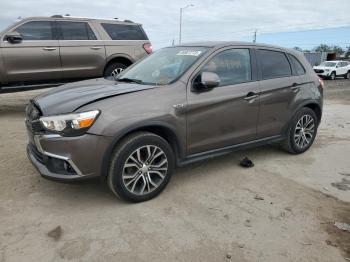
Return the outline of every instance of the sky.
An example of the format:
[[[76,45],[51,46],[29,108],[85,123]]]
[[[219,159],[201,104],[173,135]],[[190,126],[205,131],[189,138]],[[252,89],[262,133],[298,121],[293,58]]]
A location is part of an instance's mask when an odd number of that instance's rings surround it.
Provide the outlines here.
[[[305,49],[311,49],[321,43],[344,46],[350,46],[350,0],[230,0],[146,0],[87,0],[0,0],[1,10],[7,10],[0,15],[0,31],[20,17],[35,16],[50,16],[54,14],[69,14],[74,16],[129,19],[142,24],[150,39],[155,49],[171,45],[173,41],[178,44],[179,36],[179,9],[189,4],[195,5],[183,10],[183,21],[182,42],[189,42],[211,40],[235,40],[252,41],[255,29],[257,32],[257,42],[274,44],[287,47],[299,46]]]

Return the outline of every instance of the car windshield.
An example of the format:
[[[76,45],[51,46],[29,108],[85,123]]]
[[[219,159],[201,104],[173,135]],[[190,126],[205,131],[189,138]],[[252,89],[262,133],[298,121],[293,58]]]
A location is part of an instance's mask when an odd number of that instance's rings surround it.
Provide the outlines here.
[[[169,84],[175,81],[206,52],[208,48],[200,47],[170,47],[161,49],[118,75],[117,81],[134,82],[142,84],[157,85],[164,85]]]
[[[336,65],[336,63],[334,62],[324,62],[320,64],[320,66],[329,67],[335,67]]]

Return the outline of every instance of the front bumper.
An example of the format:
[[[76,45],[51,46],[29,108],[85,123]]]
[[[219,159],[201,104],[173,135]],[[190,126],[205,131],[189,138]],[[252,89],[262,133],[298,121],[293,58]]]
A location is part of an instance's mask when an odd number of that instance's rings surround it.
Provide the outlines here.
[[[48,134],[34,135],[28,130],[29,143],[27,147],[27,154],[29,159],[43,177],[50,178],[57,180],[63,180],[67,181],[80,180],[98,176],[101,174],[102,166],[102,160],[104,153],[107,149],[109,142],[109,138],[95,135],[87,134],[75,137],[65,137],[55,134]]]
[[[315,71],[318,76],[321,77],[326,78],[330,76],[331,72],[329,71],[319,72]]]

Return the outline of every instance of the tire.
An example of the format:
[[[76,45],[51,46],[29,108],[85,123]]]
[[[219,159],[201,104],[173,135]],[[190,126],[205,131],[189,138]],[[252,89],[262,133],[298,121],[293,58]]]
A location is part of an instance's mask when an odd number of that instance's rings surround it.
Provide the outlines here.
[[[175,166],[175,157],[172,149],[166,140],[159,136],[149,132],[138,132],[128,136],[124,139],[116,147],[112,153],[107,180],[108,185],[112,192],[118,197],[130,202],[141,202],[149,200],[155,197],[162,192],[170,180]],[[146,159],[152,160],[148,163]]]
[[[127,65],[126,65],[122,63],[114,62],[116,63],[112,63],[107,66],[104,72],[104,76],[105,78],[115,76],[119,74],[122,71],[127,68]]]
[[[350,71],[348,71],[344,76],[345,79],[349,79],[350,77]]]
[[[292,119],[287,131],[287,136],[285,140],[281,144],[282,148],[286,151],[293,154],[299,154],[303,153],[309,149],[313,143],[317,133],[318,124],[318,120],[316,114],[312,109],[304,107],[298,111]],[[310,119],[311,123],[307,124]],[[303,130],[304,128],[305,132]],[[304,140],[304,142],[301,141]]]
[[[335,80],[336,78],[336,73],[334,72],[332,72],[330,76],[331,81],[332,80]]]

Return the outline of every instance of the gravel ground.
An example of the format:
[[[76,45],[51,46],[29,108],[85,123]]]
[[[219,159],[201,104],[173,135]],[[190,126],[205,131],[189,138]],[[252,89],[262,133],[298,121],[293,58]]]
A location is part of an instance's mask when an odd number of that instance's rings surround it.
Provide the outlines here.
[[[339,230],[333,222],[350,223],[350,80],[326,81],[324,116],[314,145],[306,154],[295,156],[284,153],[275,146],[267,146],[235,153],[178,169],[166,190],[156,199],[141,204],[128,204],[120,201],[111,194],[105,184],[98,180],[69,184],[48,181],[40,177],[26,158],[25,147],[27,140],[24,125],[24,106],[30,98],[44,91],[40,90],[0,95],[0,261],[188,261],[346,261],[350,256],[350,232]],[[241,168],[238,163],[246,155],[255,162],[255,167],[248,169]]]

